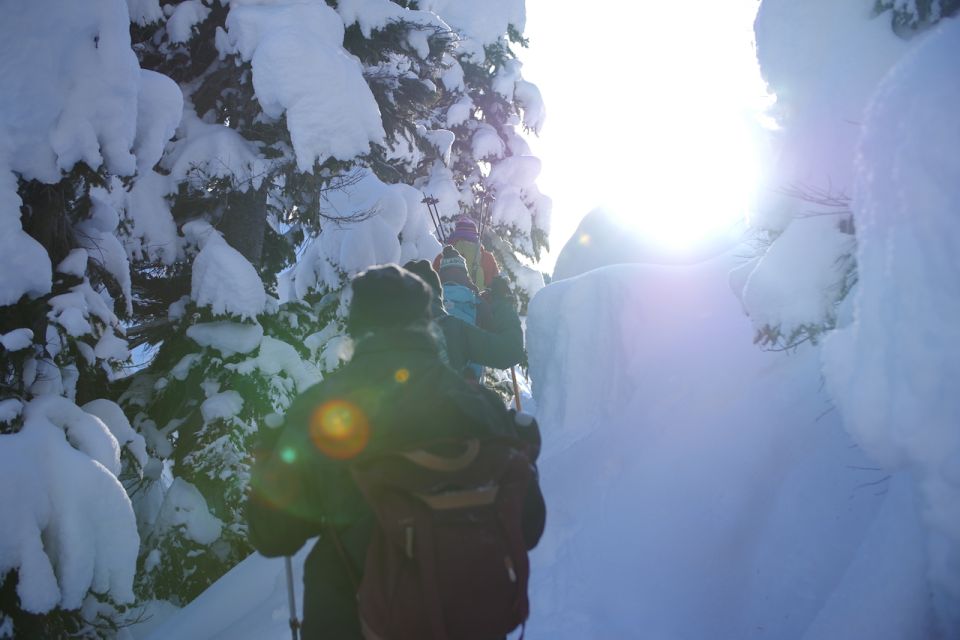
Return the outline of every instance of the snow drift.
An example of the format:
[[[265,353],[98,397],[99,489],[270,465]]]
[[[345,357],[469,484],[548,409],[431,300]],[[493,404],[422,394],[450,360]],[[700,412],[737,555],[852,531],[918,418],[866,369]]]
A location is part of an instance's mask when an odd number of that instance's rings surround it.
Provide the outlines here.
[[[548,286],[532,302],[527,325],[532,377],[545,444],[540,473],[549,508],[547,533],[533,556],[532,615],[527,634],[534,638],[929,638],[930,613],[923,573],[922,535],[908,482],[882,473],[848,440],[821,387],[818,350],[809,348],[791,354],[764,352],[751,345],[752,329],[726,284],[731,259],[725,257],[693,267],[613,266]]]
[[[927,543],[929,572],[944,637],[960,638],[960,429],[960,400],[954,390],[960,371],[960,329],[955,321],[960,311],[960,160],[960,119],[955,108],[960,98],[960,77],[953,62],[960,56],[960,20],[946,21],[896,66],[881,85],[866,115],[860,149],[854,207],[858,230],[859,282],[852,325],[831,336],[825,354],[827,381],[851,434],[868,453],[890,470],[908,469],[914,476],[928,534]]]
[[[597,208],[586,214],[581,220],[576,230],[566,242],[557,256],[552,278],[558,280],[573,277],[594,269],[615,264],[640,263],[675,264],[690,264],[702,261],[722,253],[736,243],[733,238],[743,231],[731,232],[728,237],[724,234],[683,249],[669,249],[644,236],[638,231],[630,227],[612,211],[605,208]]]

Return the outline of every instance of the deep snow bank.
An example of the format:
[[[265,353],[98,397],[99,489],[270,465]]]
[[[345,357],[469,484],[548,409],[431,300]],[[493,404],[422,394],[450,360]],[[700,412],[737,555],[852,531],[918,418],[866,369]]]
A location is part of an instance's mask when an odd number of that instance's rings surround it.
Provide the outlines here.
[[[172,613],[163,605],[148,607],[145,615],[146,623],[133,628],[133,637],[154,640],[285,640],[291,637],[284,563],[282,559],[269,559],[255,553],[234,568],[183,609]],[[294,579],[298,613],[302,614],[302,570],[304,560],[313,544],[312,540],[293,557]]]
[[[922,536],[906,479],[888,480],[850,443],[821,390],[818,350],[808,348],[792,355],[764,352],[751,345],[752,330],[727,285],[727,258],[692,267],[613,266],[546,287],[532,302],[527,326],[532,376],[545,443],[541,472],[550,511],[546,536],[534,554],[533,613],[527,636],[534,638],[926,638],[931,614],[923,575]]]
[[[853,207],[857,226],[859,282],[854,299],[854,323],[831,336],[825,348],[827,381],[849,430],[859,444],[888,469],[907,469],[913,472],[928,534],[928,565],[944,638],[960,638],[960,398],[955,389],[960,370],[960,218],[960,118],[956,106],[960,98],[960,76],[955,65],[960,53],[960,19],[943,21],[889,73],[874,96],[864,118]]]
[[[563,246],[557,257],[552,277],[554,281],[573,277],[594,269],[615,264],[635,263],[680,264],[693,264],[716,256],[736,244],[742,229],[731,230],[729,236],[721,234],[712,239],[702,241],[693,246],[670,249],[645,236],[636,229],[631,227],[610,210],[598,207],[585,215],[572,235]]]

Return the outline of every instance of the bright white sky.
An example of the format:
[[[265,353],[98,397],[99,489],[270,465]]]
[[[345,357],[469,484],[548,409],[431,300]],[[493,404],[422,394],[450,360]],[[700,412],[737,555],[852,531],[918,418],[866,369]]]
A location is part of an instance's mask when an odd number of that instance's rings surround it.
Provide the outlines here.
[[[554,200],[550,255],[540,265],[548,269],[584,214],[602,204],[629,220],[632,226],[669,246],[683,248],[729,228],[732,221],[744,218],[758,170],[754,143],[757,117],[767,100],[754,55],[752,26],[758,0],[690,0],[674,2],[642,0],[629,3],[599,0],[590,3],[528,0],[526,33],[531,47],[520,52],[524,77],[538,85],[546,102],[547,120],[540,138],[531,140],[534,153],[544,161],[538,187]]]

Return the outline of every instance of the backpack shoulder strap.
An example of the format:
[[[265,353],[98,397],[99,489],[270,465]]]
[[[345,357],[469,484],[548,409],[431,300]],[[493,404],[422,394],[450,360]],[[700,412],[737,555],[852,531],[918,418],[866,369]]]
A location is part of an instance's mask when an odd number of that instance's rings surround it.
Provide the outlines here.
[[[403,452],[399,455],[420,466],[433,471],[451,472],[460,471],[473,463],[479,453],[480,447],[479,442],[475,437],[467,441],[466,450],[460,455],[453,457],[440,456],[421,449]]]
[[[349,557],[343,545],[338,532],[332,524],[327,524],[324,528],[324,533],[329,537],[335,548],[355,593],[359,590],[360,582],[360,577],[358,571]]]

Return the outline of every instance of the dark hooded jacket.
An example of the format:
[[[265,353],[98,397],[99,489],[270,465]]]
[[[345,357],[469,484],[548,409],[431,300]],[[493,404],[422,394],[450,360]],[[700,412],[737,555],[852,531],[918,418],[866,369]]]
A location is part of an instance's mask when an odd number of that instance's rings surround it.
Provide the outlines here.
[[[500,369],[506,369],[521,362],[524,356],[522,329],[516,311],[507,303],[494,304],[492,311],[494,326],[490,331],[481,329],[459,318],[449,315],[443,308],[440,298],[435,298],[432,308],[434,320],[443,334],[446,356],[450,367],[461,374],[469,362]]]
[[[250,542],[265,556],[293,555],[310,537],[320,536],[305,563],[303,638],[360,638],[355,592],[374,525],[373,515],[350,476],[349,464],[377,455],[443,439],[517,435],[515,423],[502,404],[484,390],[467,383],[440,360],[435,340],[423,329],[389,329],[358,340],[352,361],[301,395],[289,409],[283,430],[272,451],[259,456],[254,466],[247,509]],[[331,417],[334,431],[342,427],[346,435],[330,444],[320,425],[325,416]],[[533,503],[542,511],[542,498],[537,487]],[[542,513],[533,515],[539,521],[537,538],[542,530]]]
[[[523,330],[516,308],[516,302],[505,280],[501,278],[496,278],[482,297],[482,303],[478,309],[478,327],[446,312],[443,305],[443,292],[440,278],[428,261],[409,261],[404,267],[422,278],[432,289],[433,296],[431,311],[435,323],[441,332],[443,357],[456,372],[465,373],[467,362],[499,369],[512,367],[524,360]]]

